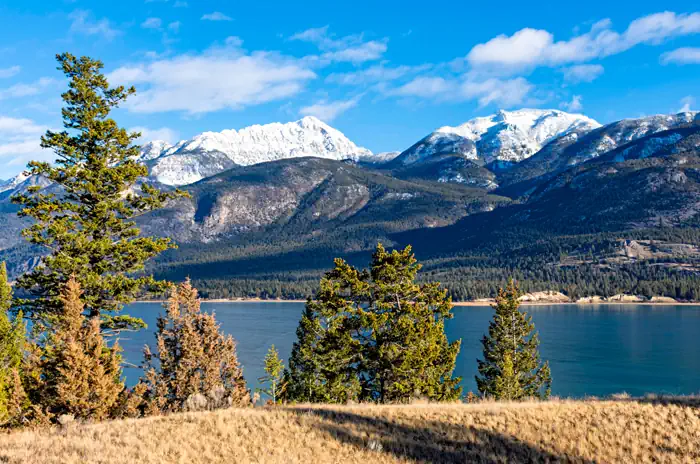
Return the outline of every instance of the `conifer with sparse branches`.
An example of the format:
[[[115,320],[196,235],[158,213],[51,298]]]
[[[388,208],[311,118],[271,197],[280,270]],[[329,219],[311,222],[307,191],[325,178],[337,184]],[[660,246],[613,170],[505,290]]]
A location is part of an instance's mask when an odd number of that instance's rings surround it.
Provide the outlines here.
[[[6,266],[3,261],[0,265],[0,425],[10,420],[14,413],[11,405],[15,382],[15,377],[18,373],[22,362],[25,336],[25,329],[21,312],[12,319],[9,313],[12,302],[12,288],[8,282]]]
[[[145,375],[135,390],[143,399],[142,409],[144,414],[150,415],[188,410],[188,401],[197,396],[209,403],[201,407],[209,409],[227,406],[244,406],[250,404],[250,395],[237,358],[235,341],[222,333],[214,315],[202,312],[197,291],[188,280],[173,289],[166,305],[166,314],[158,317],[155,352],[148,346],[144,347]]]
[[[500,289],[494,305],[495,315],[490,323],[488,333],[482,340],[484,360],[478,360],[479,375],[475,376],[479,391],[483,396],[500,400],[520,400],[528,398],[548,398],[551,391],[551,375],[548,362],[541,363],[538,349],[539,339],[530,316],[519,310],[520,291],[516,283],[511,278],[505,289]]]
[[[29,393],[31,402],[37,405],[51,417],[57,418],[64,414],[86,420],[100,420],[113,416],[119,397],[125,386],[121,380],[121,350],[117,343],[110,346],[105,342],[100,330],[100,321],[98,317],[86,318],[83,313],[84,305],[81,299],[83,293],[79,282],[74,278],[70,278],[60,295],[63,310],[52,326],[52,331],[46,334],[46,341],[39,346],[34,347],[35,352],[30,362],[29,372],[31,376]]]
[[[273,404],[277,404],[280,383],[284,368],[284,364],[283,360],[279,358],[279,353],[274,344],[269,349],[264,360],[264,370],[266,375],[257,380],[263,384],[269,384],[268,388],[259,389],[260,392],[269,396]]]

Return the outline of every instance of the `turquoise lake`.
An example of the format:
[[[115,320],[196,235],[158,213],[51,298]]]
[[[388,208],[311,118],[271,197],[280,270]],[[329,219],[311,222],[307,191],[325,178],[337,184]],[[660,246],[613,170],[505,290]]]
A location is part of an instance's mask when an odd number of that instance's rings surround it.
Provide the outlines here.
[[[700,393],[700,306],[627,305],[554,305],[528,306],[523,309],[531,314],[540,336],[542,357],[550,362],[553,380],[552,395],[566,397],[603,396],[623,392],[636,396],[648,393],[687,394]],[[260,302],[238,302],[233,303],[203,303],[202,308],[207,311],[214,311],[222,329],[236,338],[239,358],[249,385],[255,387],[262,372],[263,359],[270,345],[274,343],[286,361],[296,336],[295,332],[304,303]],[[493,311],[489,306],[454,307],[454,318],[447,323],[446,328],[449,340],[462,339],[462,348],[457,362],[456,375],[462,376],[465,391],[475,391],[476,359],[481,356],[481,338],[486,331]],[[135,303],[126,308],[127,313],[143,318],[148,324],[148,329],[135,333],[124,333],[120,339],[126,361],[137,365],[142,362],[142,347],[153,342],[157,316],[162,310],[160,303]],[[133,384],[141,373],[139,368],[125,368],[127,384]]]

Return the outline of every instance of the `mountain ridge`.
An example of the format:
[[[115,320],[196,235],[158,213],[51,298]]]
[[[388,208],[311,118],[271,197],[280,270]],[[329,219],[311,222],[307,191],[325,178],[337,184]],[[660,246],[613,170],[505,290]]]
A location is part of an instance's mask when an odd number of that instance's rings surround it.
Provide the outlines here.
[[[219,132],[205,132],[171,146],[161,141],[151,142],[142,157],[149,166],[152,177],[164,185],[183,185],[190,184],[236,166],[245,166],[283,159],[310,156],[339,160],[350,159],[357,161],[365,158],[371,161],[373,155],[370,150],[358,146],[347,138],[343,133],[312,116],[307,116],[299,120],[287,123],[273,123],[262,125],[253,125],[238,130],[230,129]],[[162,146],[159,155],[153,152]]]

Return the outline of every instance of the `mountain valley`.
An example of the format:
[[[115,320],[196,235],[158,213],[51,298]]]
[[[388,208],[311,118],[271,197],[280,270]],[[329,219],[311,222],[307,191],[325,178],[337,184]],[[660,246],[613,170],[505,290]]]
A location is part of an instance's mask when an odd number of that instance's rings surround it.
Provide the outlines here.
[[[402,152],[375,154],[353,143],[337,130],[312,117],[290,123],[203,134],[174,145],[155,140],[143,146],[141,159],[150,169],[149,182],[168,190],[178,186],[191,194],[137,220],[144,234],[172,237],[180,248],[166,253],[148,268],[159,276],[177,280],[192,275],[205,297],[305,297],[313,291],[319,276],[338,255],[362,266],[378,240],[389,246],[413,245],[430,278],[441,280],[458,300],[486,297],[511,274],[519,278],[525,291],[557,290],[573,297],[627,292],[687,299],[700,298],[698,279],[700,235],[700,113],[683,113],[625,120],[602,125],[589,118],[553,110],[504,111],[454,127],[442,127]],[[27,222],[18,218],[9,197],[33,184],[54,189],[41,180],[19,176],[0,184],[0,259],[8,259],[10,272],[16,274],[36,264],[38,251],[27,248],[19,234]]]

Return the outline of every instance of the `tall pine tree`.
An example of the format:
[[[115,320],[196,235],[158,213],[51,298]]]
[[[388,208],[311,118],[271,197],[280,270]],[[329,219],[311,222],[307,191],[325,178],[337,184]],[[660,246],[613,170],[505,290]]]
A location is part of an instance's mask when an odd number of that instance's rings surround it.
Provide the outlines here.
[[[410,248],[388,252],[380,243],[374,253],[369,271],[361,271],[336,258],[334,269],[325,275],[315,300],[310,300],[300,323],[285,379],[286,383],[285,399],[294,401],[343,402],[350,400],[370,401],[382,403],[406,402],[419,396],[434,400],[453,400],[460,396],[459,378],[452,377],[460,342],[449,343],[444,332],[444,321],[451,317],[452,302],[438,283],[418,284],[414,281],[420,268]]]
[[[484,360],[478,360],[478,374],[475,379],[481,395],[499,400],[519,400],[527,398],[549,398],[551,387],[551,376],[548,362],[542,363],[538,352],[539,340],[530,316],[519,310],[519,302],[520,292],[518,286],[510,279],[505,289],[500,289],[494,306],[495,314],[489,326],[489,333],[482,338]]]
[[[61,291],[73,275],[83,289],[83,300],[88,317],[100,317],[103,326],[114,329],[143,326],[142,321],[115,313],[144,289],[163,292],[167,287],[150,276],[137,275],[144,269],[145,261],[174,246],[167,238],[140,237],[133,219],[140,214],[161,207],[165,201],[182,193],[164,193],[146,184],[139,184],[139,180],[147,175],[147,168],[138,161],[139,147],[134,143],[140,134],[127,131],[110,118],[110,112],[136,91],[132,88],[110,87],[102,71],[103,63],[86,57],[79,58],[66,53],[57,56],[59,68],[69,79],[69,89],[61,95],[65,103],[62,113],[65,130],[60,132],[47,131],[41,140],[41,147],[53,150],[57,156],[55,164],[34,161],[29,163],[28,172],[35,176],[42,176],[54,183],[53,189],[40,191],[40,187],[30,187],[28,193],[13,197],[13,201],[21,205],[19,216],[33,218],[36,223],[22,232],[28,241],[49,250],[39,266],[17,280],[18,287],[27,290],[34,297],[17,302],[25,311],[25,316],[43,318],[58,314],[62,312]]]

